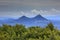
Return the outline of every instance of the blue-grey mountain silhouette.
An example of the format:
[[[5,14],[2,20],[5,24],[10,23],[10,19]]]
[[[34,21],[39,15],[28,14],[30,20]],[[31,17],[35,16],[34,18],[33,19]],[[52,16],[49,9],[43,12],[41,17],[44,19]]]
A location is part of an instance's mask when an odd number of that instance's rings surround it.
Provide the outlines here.
[[[48,24],[50,22],[48,20],[40,15],[38,15],[32,18],[29,18],[25,16],[23,16],[17,19],[13,19],[9,18],[4,20],[0,20],[1,21],[0,24],[7,24],[11,25],[20,24],[27,26],[40,26]]]

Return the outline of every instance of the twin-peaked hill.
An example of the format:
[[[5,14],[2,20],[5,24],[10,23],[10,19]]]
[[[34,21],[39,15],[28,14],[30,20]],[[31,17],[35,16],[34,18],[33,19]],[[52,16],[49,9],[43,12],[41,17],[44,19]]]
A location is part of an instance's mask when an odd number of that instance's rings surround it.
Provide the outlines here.
[[[29,18],[25,16],[23,16],[17,19],[12,19],[10,18],[2,20],[0,18],[0,24],[6,24],[13,25],[18,24],[22,24],[26,26],[44,26],[50,22],[45,18],[40,15],[38,15],[32,18]]]
[[[48,20],[40,15],[38,15],[32,18],[29,18],[25,16],[23,16],[16,20],[23,21],[25,21],[30,20],[30,21],[34,20],[35,21],[39,20],[42,21],[43,20],[44,21],[48,21]]]

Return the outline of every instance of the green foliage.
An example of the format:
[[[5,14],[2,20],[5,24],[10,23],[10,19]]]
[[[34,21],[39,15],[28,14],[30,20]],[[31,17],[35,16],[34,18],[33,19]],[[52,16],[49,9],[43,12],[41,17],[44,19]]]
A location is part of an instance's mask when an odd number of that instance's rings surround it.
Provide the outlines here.
[[[49,28],[51,31],[54,30],[54,27],[52,23],[49,23],[46,28]]]
[[[6,24],[2,24],[4,25],[0,27],[0,40],[60,40],[60,30],[55,29],[52,23],[48,24],[45,28],[38,27],[40,26],[35,26],[26,28],[24,25],[20,25],[16,24],[15,26],[8,25]]]

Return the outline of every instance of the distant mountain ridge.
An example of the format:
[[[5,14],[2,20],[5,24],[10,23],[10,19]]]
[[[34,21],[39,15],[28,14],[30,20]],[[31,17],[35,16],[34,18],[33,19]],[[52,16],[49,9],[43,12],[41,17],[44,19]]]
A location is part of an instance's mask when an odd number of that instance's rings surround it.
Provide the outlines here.
[[[18,24],[22,24],[26,26],[41,26],[41,24],[45,24],[44,25],[49,23],[49,21],[45,18],[40,15],[38,15],[32,18],[29,18],[25,16],[23,16],[17,19],[11,19],[11,18],[6,20],[5,18],[5,22],[3,19],[0,23],[1,24],[7,24],[11,25],[12,24],[13,25]]]
[[[36,16],[31,18],[24,16],[21,17],[17,20],[22,19],[32,19],[43,20],[49,20],[43,17],[39,14],[39,15]]]

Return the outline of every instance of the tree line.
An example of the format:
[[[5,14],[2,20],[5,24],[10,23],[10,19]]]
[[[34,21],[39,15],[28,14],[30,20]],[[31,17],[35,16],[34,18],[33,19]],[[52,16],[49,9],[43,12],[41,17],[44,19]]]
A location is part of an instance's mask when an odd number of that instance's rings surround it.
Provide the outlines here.
[[[0,27],[0,40],[60,40],[60,30],[56,29],[53,25],[52,23],[49,23],[47,26],[42,28],[43,27],[37,26],[27,27],[27,28],[23,25],[16,24],[15,26],[11,26],[11,25],[4,24],[1,26]]]

